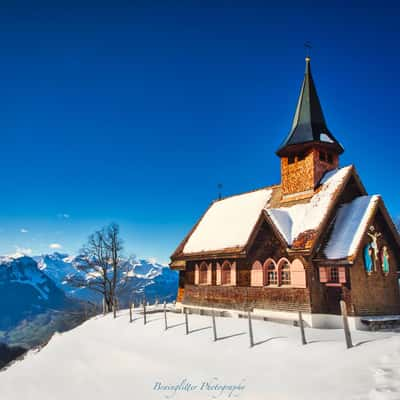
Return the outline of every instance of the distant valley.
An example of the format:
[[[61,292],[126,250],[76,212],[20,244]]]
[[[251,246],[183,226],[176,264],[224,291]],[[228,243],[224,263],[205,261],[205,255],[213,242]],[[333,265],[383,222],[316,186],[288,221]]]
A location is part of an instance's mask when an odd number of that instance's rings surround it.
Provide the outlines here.
[[[0,257],[0,304],[1,308],[0,321],[0,366],[15,355],[20,355],[22,351],[46,343],[56,331],[63,331],[71,329],[83,322],[86,318],[101,311],[102,298],[100,294],[93,291],[86,287],[77,287],[73,284],[75,275],[82,277],[83,272],[78,268],[82,261],[79,256],[71,256],[59,253],[55,253],[32,257]],[[144,300],[152,302],[156,301],[171,301],[175,299],[178,281],[177,273],[168,267],[149,260],[140,260],[133,258],[124,259],[118,278],[120,283],[117,295],[121,307],[125,307],[131,302],[138,303]]]

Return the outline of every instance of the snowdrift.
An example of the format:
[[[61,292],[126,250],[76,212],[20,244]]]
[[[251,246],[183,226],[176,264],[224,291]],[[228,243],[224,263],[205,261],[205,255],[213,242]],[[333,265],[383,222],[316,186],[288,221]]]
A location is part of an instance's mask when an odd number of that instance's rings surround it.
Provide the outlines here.
[[[165,331],[163,315],[155,313],[148,316],[148,324],[144,326],[142,317],[136,314],[133,323],[129,323],[129,311],[122,311],[117,318],[99,316],[68,332],[54,336],[48,345],[39,352],[30,351],[24,360],[17,362],[0,374],[0,397],[9,400],[50,400],[93,399],[100,400],[137,398],[149,400],[168,399],[229,399],[260,400],[305,399],[309,400],[366,399],[400,399],[400,334],[391,332],[357,332],[353,334],[354,348],[346,350],[342,330],[326,330],[306,329],[307,345],[301,346],[299,328],[262,321],[253,321],[256,346],[249,349],[248,324],[246,319],[217,318],[218,341],[213,343],[210,317],[189,315],[190,335],[185,334],[184,318],[182,314],[168,313],[169,330]]]

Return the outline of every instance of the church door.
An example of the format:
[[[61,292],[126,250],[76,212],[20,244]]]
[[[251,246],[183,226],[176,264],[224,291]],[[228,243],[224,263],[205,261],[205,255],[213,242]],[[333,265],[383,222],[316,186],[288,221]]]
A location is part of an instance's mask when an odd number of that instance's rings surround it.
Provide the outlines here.
[[[329,314],[341,314],[340,305],[340,300],[342,300],[342,288],[340,287],[326,287],[326,299],[328,311]]]

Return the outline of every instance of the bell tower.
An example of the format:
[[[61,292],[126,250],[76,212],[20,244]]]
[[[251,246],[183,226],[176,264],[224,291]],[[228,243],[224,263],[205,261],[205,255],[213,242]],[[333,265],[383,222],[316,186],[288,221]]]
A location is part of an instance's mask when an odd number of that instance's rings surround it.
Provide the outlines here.
[[[344,151],[342,146],[328,129],[325,120],[311,72],[310,57],[306,57],[306,64],[305,73],[291,129],[288,135],[276,153],[281,159],[281,177],[282,201],[289,201],[312,196],[321,178],[327,171],[335,169],[339,166],[339,157]]]

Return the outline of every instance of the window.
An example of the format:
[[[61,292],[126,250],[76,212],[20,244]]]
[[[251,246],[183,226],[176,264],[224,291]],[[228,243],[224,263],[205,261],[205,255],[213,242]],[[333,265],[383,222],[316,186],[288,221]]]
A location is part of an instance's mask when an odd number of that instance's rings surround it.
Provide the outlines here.
[[[300,153],[297,158],[297,161],[301,161],[305,159],[306,155],[306,153],[304,152],[302,153]]]
[[[288,164],[293,164],[295,161],[295,155],[293,154],[289,154],[288,160]]]
[[[337,267],[331,267],[329,268],[328,281],[334,283],[338,283],[339,281],[339,272]]]
[[[280,269],[280,281],[281,285],[289,285],[291,284],[290,273],[290,266],[289,262],[285,261],[284,261]]]
[[[343,266],[334,266],[332,267],[323,266],[319,267],[319,278],[320,282],[325,284],[328,286],[340,286],[340,284],[342,284],[346,283],[347,279],[346,278],[346,268]]]
[[[275,263],[272,260],[267,266],[267,270],[266,268],[267,274],[267,280],[266,284],[269,285],[277,285],[278,283],[277,276],[277,272]]]
[[[328,163],[333,164],[333,155],[330,153],[327,154],[327,159]]]
[[[320,161],[324,161],[325,163],[326,159],[326,153],[322,151],[319,152],[319,157]]]
[[[204,262],[200,265],[199,278],[199,284],[207,284],[208,282],[208,267],[206,263]]]
[[[229,262],[225,262],[222,267],[221,276],[221,284],[224,285],[230,285],[231,283],[231,265]]]

